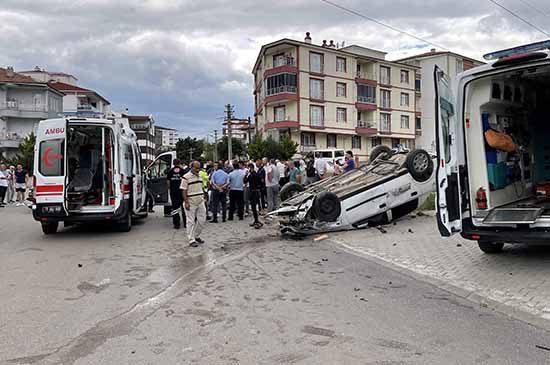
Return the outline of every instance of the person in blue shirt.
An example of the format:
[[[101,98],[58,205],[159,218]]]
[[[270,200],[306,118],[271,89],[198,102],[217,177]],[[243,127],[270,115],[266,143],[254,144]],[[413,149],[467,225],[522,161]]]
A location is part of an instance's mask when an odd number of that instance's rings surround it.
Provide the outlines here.
[[[229,200],[230,198],[229,215],[228,220],[232,221],[236,209],[239,220],[244,220],[244,181],[245,173],[244,169],[243,162],[239,162],[235,161],[233,164],[234,169],[229,175]]]
[[[354,160],[352,151],[347,151],[345,157],[344,173],[351,171],[353,171],[356,167],[355,160]]]
[[[218,223],[218,210],[221,204],[222,221],[225,222],[226,220],[226,210],[227,192],[229,185],[229,175],[223,170],[223,165],[218,162],[213,165],[215,170],[212,174],[210,178],[210,184],[212,188],[212,208],[213,218],[211,223]]]

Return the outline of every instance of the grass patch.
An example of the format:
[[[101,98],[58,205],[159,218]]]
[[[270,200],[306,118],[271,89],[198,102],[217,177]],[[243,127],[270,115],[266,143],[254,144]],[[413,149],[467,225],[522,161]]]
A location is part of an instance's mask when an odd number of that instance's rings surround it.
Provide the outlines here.
[[[437,193],[433,192],[429,194],[426,200],[418,209],[420,211],[431,211],[435,210],[435,206],[436,194]]]

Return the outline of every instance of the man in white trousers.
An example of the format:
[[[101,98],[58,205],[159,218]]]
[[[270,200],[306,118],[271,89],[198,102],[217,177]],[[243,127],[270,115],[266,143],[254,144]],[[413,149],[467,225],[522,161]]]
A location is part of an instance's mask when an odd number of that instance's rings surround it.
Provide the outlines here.
[[[187,233],[189,241],[189,245],[192,247],[198,247],[199,244],[203,244],[205,242],[199,237],[206,221],[206,212],[203,187],[203,182],[199,174],[201,166],[200,161],[193,161],[190,165],[190,171],[183,176],[181,184],[181,188],[183,196],[187,225]]]

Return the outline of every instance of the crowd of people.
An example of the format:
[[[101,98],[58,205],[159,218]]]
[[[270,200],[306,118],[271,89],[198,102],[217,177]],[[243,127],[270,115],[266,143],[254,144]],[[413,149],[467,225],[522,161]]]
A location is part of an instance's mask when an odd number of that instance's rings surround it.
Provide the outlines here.
[[[171,212],[174,229],[186,228],[190,246],[195,247],[205,242],[199,237],[206,222],[214,224],[237,220],[241,221],[252,214],[253,221],[249,225],[257,230],[263,227],[260,217],[264,220],[271,219],[270,213],[278,209],[280,204],[279,191],[287,183],[307,185],[328,177],[354,170],[356,165],[352,152],[347,150],[344,163],[330,163],[323,159],[316,159],[310,155],[304,159],[285,161],[267,158],[244,161],[239,160],[229,161],[205,162],[193,161],[186,168],[180,160],[175,160],[167,175],[172,207]]]
[[[21,164],[14,166],[9,166],[9,169],[6,164],[0,164],[0,208],[10,204],[17,206],[23,205],[26,198],[27,186],[29,181],[29,177],[28,173]]]

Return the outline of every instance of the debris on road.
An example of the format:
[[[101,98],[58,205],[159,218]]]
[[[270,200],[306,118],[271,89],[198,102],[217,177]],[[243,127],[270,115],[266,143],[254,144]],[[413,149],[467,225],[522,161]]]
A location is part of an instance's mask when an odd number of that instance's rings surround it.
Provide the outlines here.
[[[368,300],[366,298],[362,297],[361,296],[360,300],[363,301],[367,302]]]
[[[326,258],[322,258],[322,261],[326,261],[325,262],[329,260]]]
[[[540,345],[535,345],[536,347],[537,348],[548,351],[550,351],[550,347],[548,347]]]
[[[387,229],[386,231],[383,227],[380,226],[375,227],[382,233],[384,234],[387,233]]]
[[[358,288],[354,288],[354,291],[359,291],[362,289]]]
[[[396,246],[397,244],[398,243],[393,243],[393,246]]]
[[[456,247],[462,247],[462,244],[461,243],[457,243]]]
[[[322,234],[317,236],[313,239],[314,242],[318,242],[329,238],[330,237],[326,234]]]
[[[412,229],[410,227],[408,230],[409,233],[414,233]]]
[[[79,263],[78,266],[80,269],[83,265]]]

